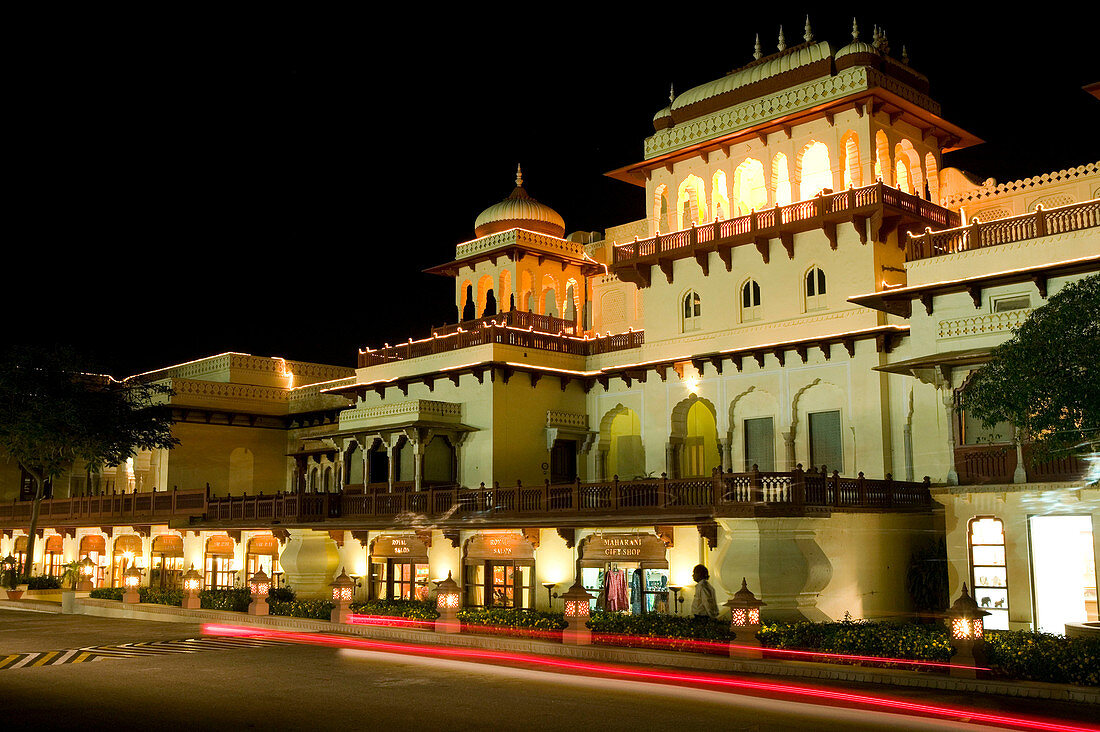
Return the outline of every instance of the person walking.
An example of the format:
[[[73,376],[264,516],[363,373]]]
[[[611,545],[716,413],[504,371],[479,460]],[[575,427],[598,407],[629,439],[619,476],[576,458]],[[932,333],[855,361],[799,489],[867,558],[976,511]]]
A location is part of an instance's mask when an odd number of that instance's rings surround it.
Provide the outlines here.
[[[709,582],[709,572],[704,565],[699,564],[693,568],[693,579],[696,583],[692,606],[692,612],[696,619],[713,619],[718,617],[718,609],[715,590]]]

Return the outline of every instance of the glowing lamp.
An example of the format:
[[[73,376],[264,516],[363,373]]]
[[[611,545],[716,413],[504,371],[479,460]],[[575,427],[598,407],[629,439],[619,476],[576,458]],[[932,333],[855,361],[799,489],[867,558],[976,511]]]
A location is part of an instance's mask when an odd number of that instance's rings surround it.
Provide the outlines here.
[[[578,571],[573,585],[561,596],[564,602],[564,613],[567,626],[563,631],[562,641],[566,644],[581,645],[591,645],[591,632],[586,625],[590,615],[590,602],[592,598],[591,594],[584,588],[580,571]]]
[[[134,604],[140,602],[139,589],[141,582],[141,574],[140,570],[132,566],[124,572],[123,581],[125,591],[122,597],[123,603]]]
[[[271,580],[261,567],[252,577],[249,581],[251,600],[247,612],[251,615],[269,615],[269,608],[267,599],[271,584]]]
[[[353,600],[355,587],[355,583],[342,567],[339,576],[330,584],[332,601],[336,604],[330,615],[331,623],[346,623],[350,610],[350,605]]]
[[[197,572],[192,564],[190,568],[184,575],[182,579],[183,588],[185,592],[185,596],[182,603],[183,609],[199,609],[201,606],[199,593],[203,585],[203,576]]]
[[[962,593],[947,613],[952,640],[957,652],[950,671],[952,675],[968,678],[976,678],[982,673],[977,667],[984,666],[986,659],[984,631],[984,617],[991,614],[982,610],[969,594],[967,585],[963,582]]]
[[[93,588],[93,577],[95,573],[96,565],[87,555],[79,564],[79,571],[80,579],[75,590],[85,592],[90,592]]]
[[[747,587],[747,578],[743,578],[742,587],[724,605],[731,609],[731,630],[733,637],[730,642],[730,657],[761,658],[760,642],[756,635],[760,629],[760,607],[767,604],[757,598]]]
[[[437,588],[436,603],[439,616],[435,623],[434,630],[440,633],[458,633],[461,629],[457,616],[458,611],[461,605],[461,594],[459,586],[453,579],[449,570],[447,578],[438,583]]]

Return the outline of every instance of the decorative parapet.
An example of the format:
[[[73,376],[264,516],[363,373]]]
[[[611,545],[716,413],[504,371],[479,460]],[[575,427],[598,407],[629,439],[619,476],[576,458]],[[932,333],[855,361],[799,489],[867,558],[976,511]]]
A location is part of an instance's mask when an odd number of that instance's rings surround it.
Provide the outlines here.
[[[283,388],[177,378],[173,378],[169,383],[174,393],[171,404],[186,403],[189,397],[198,397],[204,399],[286,403],[290,401],[290,392]]]
[[[557,411],[553,410],[548,410],[546,414],[546,427],[554,427],[575,430],[587,431],[589,422],[587,414],[581,414]]]
[[[313,382],[344,377],[354,373],[351,368],[305,362],[289,361],[280,357],[261,357],[243,353],[229,352],[136,375],[143,379],[190,379],[204,381],[242,381],[243,372],[262,375],[266,381],[286,378],[288,386],[293,386],[294,382]]]
[[[945,206],[956,208],[959,206],[1003,195],[1027,191],[1046,186],[1076,181],[1092,176],[1100,176],[1100,161],[1072,168],[999,184],[984,185],[980,187],[948,196],[944,202]]]
[[[940,115],[939,105],[932,99],[895,79],[868,67],[857,66],[841,71],[835,75],[823,77],[783,91],[739,104],[659,131],[645,140],[644,158],[648,159],[693,144],[761,124],[875,87],[884,89],[935,114]]]
[[[461,404],[432,400],[415,399],[401,402],[349,409],[340,414],[340,429],[376,428],[389,424],[401,424],[426,421],[433,422],[458,423],[461,421]]]
[[[1022,324],[1032,311],[1029,307],[1016,310],[984,314],[970,317],[945,320],[939,322],[938,333],[939,339],[978,335],[1001,332],[1011,330]]]
[[[574,242],[518,228],[496,233],[458,244],[456,248],[456,260],[461,260],[498,249],[516,246],[523,246],[545,251],[554,254],[580,259],[585,257],[584,245]]]

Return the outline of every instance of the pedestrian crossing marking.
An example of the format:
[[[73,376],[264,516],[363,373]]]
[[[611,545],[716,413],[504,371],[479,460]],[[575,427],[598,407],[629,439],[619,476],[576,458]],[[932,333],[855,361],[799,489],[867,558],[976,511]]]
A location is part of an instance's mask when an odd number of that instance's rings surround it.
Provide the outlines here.
[[[39,667],[105,660],[176,654],[189,654],[215,650],[226,650],[287,645],[283,641],[255,638],[232,637],[208,637],[160,641],[151,641],[110,645],[92,646],[75,649],[41,652],[20,653],[0,656],[0,669]]]

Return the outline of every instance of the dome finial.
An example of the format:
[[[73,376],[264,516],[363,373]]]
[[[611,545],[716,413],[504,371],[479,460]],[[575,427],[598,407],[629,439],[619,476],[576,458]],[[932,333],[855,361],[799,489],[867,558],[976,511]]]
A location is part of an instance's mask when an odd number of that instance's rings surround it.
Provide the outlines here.
[[[787,47],[785,37],[782,26],[780,26],[778,40],[778,51],[784,51]]]
[[[670,84],[670,90],[669,97],[670,105],[674,102],[675,98],[674,88],[674,84]]]
[[[763,57],[762,49],[760,41],[759,33],[756,34],[754,51],[753,55],[754,59],[758,60]]]
[[[516,177],[515,182],[517,187],[522,187],[522,173],[521,166],[518,162],[517,164]]]
[[[909,65],[909,58],[906,47],[903,43],[901,55],[901,62],[905,65]]]
[[[854,43],[859,40],[859,30],[857,20],[854,16],[853,18],[852,29],[851,35]]]
[[[809,15],[807,14],[805,23],[804,34],[803,39],[808,43],[812,42],[814,38],[811,27]]]

